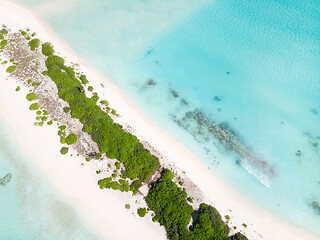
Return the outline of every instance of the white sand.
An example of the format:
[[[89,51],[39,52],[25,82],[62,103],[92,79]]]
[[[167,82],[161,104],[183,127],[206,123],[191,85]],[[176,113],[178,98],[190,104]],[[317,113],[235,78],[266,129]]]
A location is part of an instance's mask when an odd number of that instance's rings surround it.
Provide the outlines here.
[[[123,94],[121,90],[97,72],[60,40],[41,19],[22,6],[7,0],[0,0],[0,24],[4,24],[14,31],[27,27],[36,32],[41,40],[52,42],[57,52],[73,62],[78,63],[87,76],[91,84],[98,93],[101,99],[107,99],[112,107],[121,115],[120,122],[127,123],[135,129],[140,137],[146,140],[166,157],[168,161],[174,163],[180,169],[186,172],[186,176],[192,180],[205,194],[205,198],[217,208],[222,216],[227,215],[231,217],[232,226],[236,226],[251,239],[268,239],[272,240],[281,239],[319,239],[319,238],[285,221],[248,201],[227,185],[220,179],[189,151],[154,124]],[[15,92],[17,84],[13,79],[5,80],[3,68],[0,73],[0,113],[10,124],[22,148],[30,159],[44,172],[53,186],[72,200],[76,207],[90,224],[107,239],[165,239],[165,230],[157,223],[153,223],[150,216],[143,218],[138,217],[133,210],[125,210],[124,205],[129,202],[133,207],[135,199],[131,198],[129,194],[110,190],[100,190],[97,185],[97,180],[102,177],[95,175],[95,164],[88,164],[84,167],[79,165],[85,161],[78,157],[62,156],[59,151],[61,147],[56,126],[34,127],[35,113],[28,110],[30,103],[25,98],[28,89],[24,88],[19,92]],[[241,227],[242,223],[246,223],[248,228]],[[100,83],[104,84],[106,88],[101,88]]]

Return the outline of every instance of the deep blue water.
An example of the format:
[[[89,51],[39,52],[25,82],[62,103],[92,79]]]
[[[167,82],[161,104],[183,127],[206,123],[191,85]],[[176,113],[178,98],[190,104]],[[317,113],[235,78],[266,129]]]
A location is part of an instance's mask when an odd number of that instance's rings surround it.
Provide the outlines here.
[[[216,173],[246,198],[303,227],[319,234],[320,213],[315,206],[320,203],[320,98],[320,2],[309,0],[277,1],[273,0],[245,1],[226,0],[208,1],[121,1],[69,1],[62,7],[53,1],[43,0],[21,0],[43,17],[59,36],[88,61],[122,88],[145,112],[155,122],[190,149]],[[226,129],[241,144],[241,148],[249,157],[227,147],[208,128],[209,124]],[[204,119],[200,125],[196,115]]]

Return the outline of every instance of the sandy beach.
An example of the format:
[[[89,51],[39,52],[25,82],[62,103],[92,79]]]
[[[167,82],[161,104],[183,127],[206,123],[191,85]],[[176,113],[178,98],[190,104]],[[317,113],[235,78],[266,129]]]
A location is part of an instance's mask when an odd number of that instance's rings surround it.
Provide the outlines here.
[[[250,239],[280,240],[285,239],[319,239],[319,237],[305,231],[296,226],[253,204],[240,195],[221,180],[187,149],[149,120],[147,116],[130,101],[117,86],[98,72],[61,41],[54,33],[41,19],[24,7],[11,1],[0,0],[1,9],[0,18],[0,24],[4,24],[14,32],[24,28],[30,28],[42,42],[51,42],[54,46],[57,53],[74,63],[78,63],[97,93],[101,99],[107,99],[111,105],[121,116],[117,121],[125,126],[129,125],[138,138],[147,142],[158,152],[163,156],[161,163],[166,166],[175,166],[176,173],[192,181],[199,190],[189,194],[202,197],[194,203],[205,202],[213,205],[219,211],[222,216],[230,215],[229,226],[235,226]],[[5,67],[0,67],[0,115],[10,124],[21,148],[32,162],[43,172],[54,187],[73,201],[75,206],[85,218],[90,225],[106,239],[166,239],[165,229],[158,224],[152,222],[150,214],[143,218],[137,216],[136,211],[137,207],[146,206],[142,196],[132,197],[130,193],[99,189],[97,181],[103,177],[94,173],[104,163],[92,161],[88,163],[81,157],[60,154],[61,143],[60,145],[56,125],[39,127],[34,126],[35,113],[28,109],[30,104],[25,97],[28,92],[27,88],[22,86],[19,92],[14,91],[18,85],[15,79],[6,79]],[[132,206],[130,210],[124,209],[127,202]],[[248,227],[242,227],[244,222]]]

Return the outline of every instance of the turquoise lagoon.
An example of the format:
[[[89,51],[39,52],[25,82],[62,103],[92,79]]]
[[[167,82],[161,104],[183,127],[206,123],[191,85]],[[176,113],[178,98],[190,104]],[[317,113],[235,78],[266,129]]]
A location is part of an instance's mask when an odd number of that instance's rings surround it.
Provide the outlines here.
[[[15,137],[11,134],[6,122],[0,119],[0,179],[8,174],[12,174],[9,182],[0,185],[0,239],[7,240],[61,240],[70,239],[75,240],[100,239],[93,229],[90,228],[76,208],[72,207],[72,202],[65,198],[52,187],[43,174],[41,174],[37,168],[31,164],[30,160],[25,157],[23,152],[17,146]]]
[[[78,53],[122,88],[141,109],[162,128],[191,150],[217,174],[247,199],[304,228],[319,234],[320,216],[320,35],[320,2],[311,0],[299,1],[276,0],[240,1],[231,0],[201,1],[172,0],[160,1],[116,1],[82,0],[68,1],[62,6],[59,1],[39,0],[19,0],[43,17],[56,33]],[[226,130],[234,141],[221,141],[219,133],[212,131],[209,126],[215,126],[214,130]]]

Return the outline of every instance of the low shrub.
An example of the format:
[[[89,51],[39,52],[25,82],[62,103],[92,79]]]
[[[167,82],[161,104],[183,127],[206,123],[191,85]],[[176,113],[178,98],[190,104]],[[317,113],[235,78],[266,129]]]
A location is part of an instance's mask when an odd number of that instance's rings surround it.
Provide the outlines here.
[[[36,98],[36,94],[32,92],[33,93],[30,93],[26,95],[26,99],[29,101],[34,101]]]
[[[8,73],[12,73],[14,70],[15,72],[16,66],[14,65],[10,66],[6,69],[7,74]]]
[[[137,209],[137,212],[140,217],[144,217],[145,216],[147,212],[146,208],[141,208]]]
[[[65,142],[69,145],[71,145],[77,142],[77,135],[72,133],[73,134],[70,134],[66,137]]]
[[[36,48],[39,47],[40,43],[40,40],[36,38],[31,40],[30,39],[29,43],[28,43],[32,51],[35,51]]]
[[[51,56],[54,52],[53,45],[52,47],[51,43],[47,42],[45,43],[43,43],[42,46],[42,54],[46,56]]]
[[[60,151],[61,154],[64,155],[68,153],[68,148],[66,147],[62,147]]]

